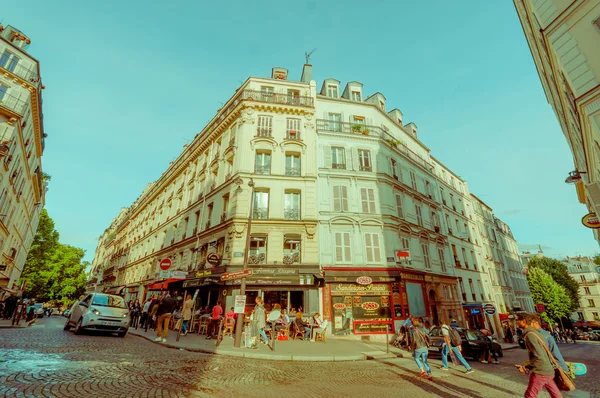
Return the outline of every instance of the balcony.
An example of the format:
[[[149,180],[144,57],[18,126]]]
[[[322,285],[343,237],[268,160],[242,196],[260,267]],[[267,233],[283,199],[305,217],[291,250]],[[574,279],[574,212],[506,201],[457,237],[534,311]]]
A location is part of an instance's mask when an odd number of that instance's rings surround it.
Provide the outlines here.
[[[297,130],[287,130],[286,135],[286,139],[289,140],[293,140],[302,141],[300,137],[300,132]]]
[[[244,90],[241,100],[250,100],[260,102],[273,103],[287,105],[305,106],[312,107],[314,106],[314,99],[310,97],[291,95],[287,93],[282,93],[266,92],[255,90]]]
[[[258,127],[256,137],[263,137],[272,138],[272,129],[270,128],[264,128]]]
[[[287,220],[300,220],[300,210],[298,209],[284,209],[284,219]]]
[[[0,57],[0,68],[1,68],[23,79],[24,80],[34,84],[39,83],[40,81],[39,77],[36,71],[25,68],[23,65],[16,64],[16,65],[11,62],[3,57]]]
[[[264,264],[266,261],[266,253],[264,252],[257,252],[253,251],[249,253],[248,260],[248,264],[253,265]]]
[[[317,131],[326,131],[347,134],[361,134],[379,138],[385,140],[386,142],[397,141],[390,134],[379,126],[364,125],[360,124],[336,121],[332,121],[323,119],[317,119]],[[403,155],[425,169],[430,173],[432,172],[433,166],[423,158],[423,157],[409,149],[403,142],[393,146]]]
[[[255,174],[268,175],[270,175],[271,168],[270,165],[265,166],[257,165],[255,167]]]
[[[21,100],[5,92],[0,100],[0,106],[1,106],[11,111],[20,115],[24,115],[27,107],[27,102]]]
[[[253,219],[264,220],[268,219],[268,208],[254,208],[253,211],[252,217]]]
[[[290,168],[286,168],[285,173],[286,176],[300,176],[300,168],[298,167],[288,167]]]
[[[286,265],[292,265],[290,264],[300,263],[300,252],[298,251],[284,251],[283,263]]]

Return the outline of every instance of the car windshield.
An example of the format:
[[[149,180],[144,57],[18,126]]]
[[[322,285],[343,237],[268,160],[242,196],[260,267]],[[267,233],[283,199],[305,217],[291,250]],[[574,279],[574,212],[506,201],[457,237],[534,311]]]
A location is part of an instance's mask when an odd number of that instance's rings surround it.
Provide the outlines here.
[[[96,295],[93,300],[92,305],[99,306],[110,307],[123,308],[127,308],[127,307],[123,298],[116,296],[100,295]]]
[[[481,333],[479,331],[473,330],[465,330],[465,335],[468,341],[469,340],[473,341],[476,340],[484,340],[485,338],[485,336]]]

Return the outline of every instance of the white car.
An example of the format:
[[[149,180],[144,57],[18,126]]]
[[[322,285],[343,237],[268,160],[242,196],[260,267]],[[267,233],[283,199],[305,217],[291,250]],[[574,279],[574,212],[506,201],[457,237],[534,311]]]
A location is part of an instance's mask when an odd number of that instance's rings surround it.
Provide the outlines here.
[[[123,337],[127,334],[129,326],[129,310],[123,298],[119,296],[100,293],[91,293],[81,301],[75,303],[71,309],[68,317],[64,326],[64,330],[68,330],[74,326],[74,334],[80,334],[85,330],[104,331],[113,333],[117,333],[119,337]]]

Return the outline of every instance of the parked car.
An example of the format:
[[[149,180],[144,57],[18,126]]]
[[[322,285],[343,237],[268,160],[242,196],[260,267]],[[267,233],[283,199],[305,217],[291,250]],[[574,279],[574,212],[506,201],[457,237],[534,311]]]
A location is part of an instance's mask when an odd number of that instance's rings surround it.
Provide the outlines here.
[[[43,318],[44,314],[44,312],[43,303],[34,303],[33,306],[35,309],[35,314],[37,318]]]
[[[479,361],[481,355],[486,349],[489,339],[476,329],[468,329],[456,328],[462,339],[462,355],[465,357],[469,357],[476,361]],[[444,339],[440,327],[436,327],[430,331],[431,346],[429,348],[430,354],[441,354]],[[503,355],[503,351],[501,347],[498,343],[494,343],[493,348],[501,358]]]
[[[64,326],[64,330],[68,330],[74,327],[74,334],[80,334],[85,330],[90,330],[117,333],[119,337],[123,337],[127,334],[129,326],[129,310],[123,298],[119,296],[100,293],[91,293],[85,297],[82,301],[76,302],[72,307],[69,315]]]
[[[68,317],[70,313],[70,309],[66,309],[64,310],[62,315],[65,317]]]

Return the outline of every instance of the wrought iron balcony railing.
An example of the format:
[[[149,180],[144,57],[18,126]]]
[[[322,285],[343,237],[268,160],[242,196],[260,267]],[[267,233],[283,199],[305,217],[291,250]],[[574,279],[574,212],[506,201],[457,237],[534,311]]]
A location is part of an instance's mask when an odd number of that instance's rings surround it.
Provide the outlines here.
[[[253,208],[253,213],[252,218],[255,219],[261,219],[265,220],[268,219],[268,208],[255,208],[254,210]]]
[[[300,263],[300,252],[298,251],[294,251],[296,252],[292,252],[284,253],[283,262],[286,265],[288,265],[296,263]]]
[[[4,55],[0,56],[0,68],[4,69],[25,80],[31,83],[36,84],[40,81],[37,71],[29,69],[19,64],[15,64]]]
[[[300,168],[298,167],[288,167],[287,169],[286,167],[285,174],[287,176],[300,176]]]
[[[259,137],[272,137],[272,129],[270,128],[258,127],[256,136]]]
[[[255,168],[255,174],[270,175],[271,168],[270,165],[266,166],[256,165]]]
[[[286,133],[286,139],[291,140],[295,140],[302,141],[300,134],[301,133],[297,130],[287,130]]]
[[[24,115],[27,107],[27,102],[21,100],[7,93],[3,93],[5,94],[0,94],[2,96],[0,99],[0,106],[4,107],[8,109],[21,115]]]
[[[287,220],[300,220],[300,210],[298,209],[284,209],[284,219]]]
[[[257,90],[250,90],[248,89],[243,91],[242,100],[251,100],[259,102],[263,102],[280,104],[302,106],[306,106],[310,107],[314,106],[314,101],[312,97],[298,96],[285,93],[265,92]]]
[[[249,254],[248,259],[248,264],[264,264],[266,261],[266,253],[259,253],[253,252],[256,254]]]

